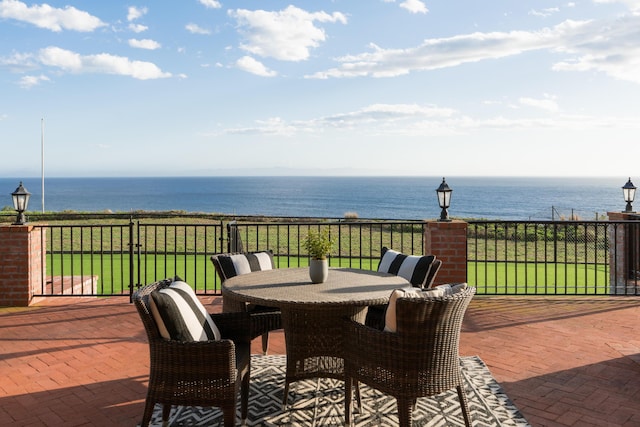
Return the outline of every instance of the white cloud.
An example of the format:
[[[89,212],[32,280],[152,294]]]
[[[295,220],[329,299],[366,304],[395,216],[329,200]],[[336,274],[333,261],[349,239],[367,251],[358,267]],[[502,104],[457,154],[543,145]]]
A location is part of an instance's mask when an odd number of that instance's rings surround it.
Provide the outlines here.
[[[638,0],[594,0],[595,3],[609,4],[613,4],[618,3],[623,4],[633,11],[637,11],[640,10],[640,1]]]
[[[23,76],[18,83],[21,87],[28,89],[34,86],[38,86],[41,82],[45,82],[50,80],[47,76],[43,75],[38,75],[40,76]]]
[[[294,125],[286,124],[285,121],[278,117],[270,118],[264,120],[257,120],[255,126],[228,128],[223,131],[224,134],[233,135],[264,135],[293,136],[298,130]],[[219,135],[219,133],[214,133],[213,135]]]
[[[640,83],[640,15],[628,15],[613,22],[591,23],[580,36],[575,38],[573,43],[567,43],[557,48],[558,51],[567,53],[570,57],[553,65],[553,70],[560,71],[585,72],[591,71],[602,72],[617,79],[636,83]]]
[[[267,77],[273,77],[278,74],[274,71],[270,70],[266,67],[260,62],[249,56],[244,56],[236,61],[236,67],[244,71],[257,75]]]
[[[192,23],[190,23],[185,26],[186,30],[193,34],[199,34],[206,35],[211,34],[211,31],[201,27],[196,24]]]
[[[132,6],[128,8],[127,20],[129,21],[133,21],[138,19],[144,15],[149,11],[146,7],[142,8],[139,8]]]
[[[216,8],[221,8],[222,6],[220,2],[215,0],[198,0],[199,2],[207,8],[218,9]]]
[[[135,24],[131,23],[128,27],[130,30],[136,33],[140,33],[148,30],[148,27],[144,25],[140,24]]]
[[[546,17],[550,16],[555,13],[559,12],[559,8],[555,7],[553,8],[548,8],[540,10],[533,10],[529,11],[529,15],[541,17]]]
[[[54,8],[47,4],[28,6],[23,2],[15,0],[2,0],[0,3],[0,18],[7,18],[29,23],[41,28],[49,29],[55,32],[59,32],[63,30],[70,30],[84,32],[89,32],[106,25],[99,18],[95,17],[88,13],[69,6],[62,8]]]
[[[338,12],[331,14],[323,12],[308,12],[291,5],[285,9],[275,12],[260,10],[252,11],[243,9],[231,10],[228,14],[237,20],[241,33],[244,37],[245,41],[241,43],[240,48],[255,55],[274,58],[287,61],[299,61],[308,59],[310,55],[310,49],[317,47],[326,39],[324,30],[316,26],[316,22],[326,22],[333,23],[338,22],[346,24],[347,20],[343,14]]]
[[[556,112],[559,111],[559,107],[555,99],[556,97],[548,95],[545,95],[545,97],[541,99],[532,98],[526,97],[521,97],[518,102],[522,105],[533,107],[552,112]]]
[[[640,15],[629,15],[614,21],[565,21],[553,27],[534,31],[522,31],[478,33],[435,39],[426,39],[420,46],[398,49],[386,49],[371,44],[371,52],[345,56],[335,59],[340,63],[339,67],[316,73],[306,77],[311,78],[376,77],[390,77],[404,75],[417,71],[431,70],[457,66],[466,63],[517,55],[529,51],[546,49],[557,54],[564,54],[567,59],[552,66],[553,71],[600,71],[619,79],[640,83]]]
[[[556,113],[545,116],[511,118],[500,115],[486,118],[473,117],[451,108],[410,104],[372,104],[359,110],[306,120],[288,122],[281,118],[272,118],[255,121],[254,125],[242,127],[230,127],[210,135],[279,135],[294,136],[303,134],[316,135],[331,131],[350,132],[360,137],[364,135],[377,136],[381,135],[418,137],[464,135],[475,135],[486,130],[510,132],[515,131],[531,132],[532,130],[577,131],[616,129],[640,130],[640,122],[633,117],[598,116],[563,114]],[[529,100],[533,103],[541,100]]]
[[[419,13],[427,14],[428,10],[426,6],[422,1],[418,0],[406,0],[399,4],[400,7],[405,9],[410,12],[414,14]]]
[[[10,57],[0,57],[0,65],[4,66],[8,68],[13,72],[24,72],[37,69],[38,65],[32,54],[17,53],[13,53]]]
[[[93,55],[81,55],[75,52],[55,47],[50,47],[39,50],[38,59],[43,65],[59,68],[66,71],[74,73],[95,73],[112,74],[130,76],[136,79],[145,80],[171,77],[171,74],[163,71],[153,63],[141,61],[132,61],[128,58],[104,53]]]
[[[151,50],[155,50],[160,48],[161,44],[153,40],[149,39],[130,39],[129,38],[128,43],[131,47],[144,49]]]

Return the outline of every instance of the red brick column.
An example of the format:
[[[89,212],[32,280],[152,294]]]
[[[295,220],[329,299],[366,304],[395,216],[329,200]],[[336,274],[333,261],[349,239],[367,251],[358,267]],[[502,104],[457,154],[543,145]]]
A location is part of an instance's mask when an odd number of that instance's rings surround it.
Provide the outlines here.
[[[455,283],[467,282],[467,223],[459,220],[453,220],[449,222],[441,221],[427,221],[427,225],[424,238],[426,254],[432,254],[443,261],[442,266],[435,280],[434,284]]]
[[[609,234],[609,241],[611,246],[609,263],[610,269],[610,283],[609,287],[611,295],[620,294],[634,294],[636,291],[635,286],[637,281],[629,279],[629,271],[631,266],[629,266],[628,251],[633,249],[627,247],[628,242],[627,234],[633,230],[625,226],[618,226],[616,227],[611,227]],[[637,213],[613,212],[608,212],[607,214],[610,221],[629,221],[631,216],[637,216]]]
[[[0,306],[28,306],[32,301],[35,290],[39,290],[42,280],[41,275],[44,268],[44,258],[43,254],[44,248],[44,236],[41,232],[41,228],[35,228],[31,225],[0,225]]]

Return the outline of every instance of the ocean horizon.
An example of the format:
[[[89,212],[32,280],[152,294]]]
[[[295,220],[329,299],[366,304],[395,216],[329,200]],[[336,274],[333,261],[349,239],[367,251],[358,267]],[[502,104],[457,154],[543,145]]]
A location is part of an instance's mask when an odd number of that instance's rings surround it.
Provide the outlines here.
[[[356,215],[360,218],[373,219],[430,219],[439,217],[440,212],[435,191],[443,177],[301,176],[217,176],[213,177],[130,177],[116,178],[102,177],[44,178],[44,205],[47,212],[75,211],[85,212],[180,211],[192,213],[216,213],[230,215],[342,218],[346,215]],[[446,181],[453,191],[449,215],[454,218],[518,220],[543,220],[576,218],[584,220],[603,219],[608,211],[622,211],[625,206],[621,189],[628,178],[612,177],[447,177]],[[5,188],[6,196],[0,196],[0,207],[12,206],[11,194],[21,181],[32,195],[28,210],[36,213],[42,211],[42,178],[0,178],[0,188]]]

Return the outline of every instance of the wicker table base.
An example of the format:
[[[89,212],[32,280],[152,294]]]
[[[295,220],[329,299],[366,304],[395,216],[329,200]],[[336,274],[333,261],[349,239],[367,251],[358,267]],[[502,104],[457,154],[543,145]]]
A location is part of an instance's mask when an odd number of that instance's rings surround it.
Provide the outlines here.
[[[286,343],[287,363],[284,401],[286,405],[289,386],[292,382],[304,379],[317,377],[343,379],[344,373],[344,361],[342,353],[342,323],[344,318],[350,318],[363,323],[369,305],[385,305],[392,290],[411,286],[406,280],[398,276],[366,270],[348,269],[330,269],[327,282],[312,285],[307,268],[269,270],[233,277],[224,282],[222,291],[223,297],[263,305],[280,308]]]

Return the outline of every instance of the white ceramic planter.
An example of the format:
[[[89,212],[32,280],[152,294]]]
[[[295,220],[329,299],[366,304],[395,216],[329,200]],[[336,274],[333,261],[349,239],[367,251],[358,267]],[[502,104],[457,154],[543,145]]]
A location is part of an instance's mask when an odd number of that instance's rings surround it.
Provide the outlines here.
[[[328,259],[321,260],[311,259],[309,267],[309,273],[312,283],[322,283],[326,281],[328,276],[329,269],[328,268]]]

